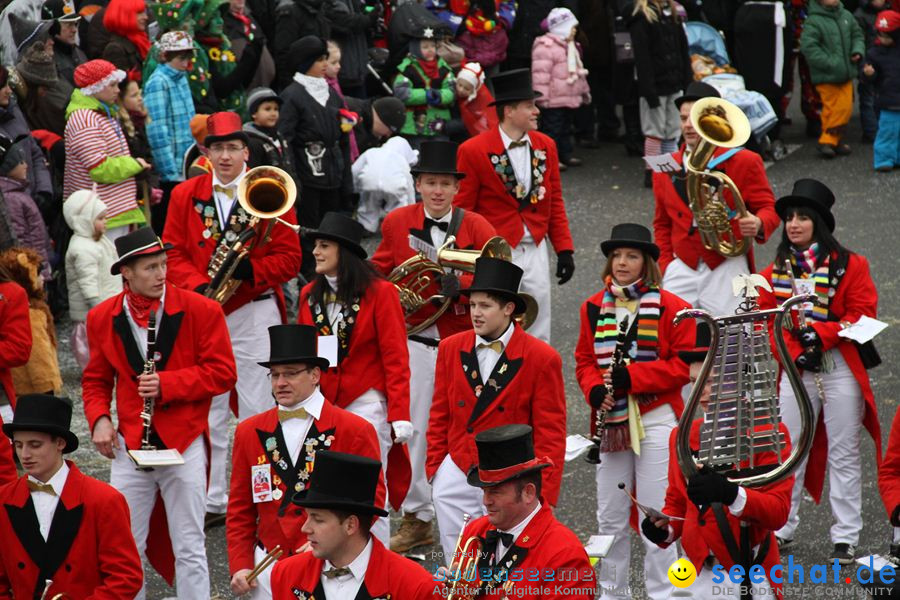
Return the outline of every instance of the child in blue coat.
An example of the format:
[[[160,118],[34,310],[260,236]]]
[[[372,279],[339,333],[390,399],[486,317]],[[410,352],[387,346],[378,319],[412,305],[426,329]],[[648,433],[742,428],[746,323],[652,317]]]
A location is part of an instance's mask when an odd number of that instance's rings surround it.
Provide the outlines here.
[[[900,165],[900,11],[886,10],[878,14],[875,23],[877,38],[876,44],[868,50],[862,76],[874,84],[876,92],[875,105],[880,111],[878,130],[874,144],[874,169],[879,172],[888,172]]]

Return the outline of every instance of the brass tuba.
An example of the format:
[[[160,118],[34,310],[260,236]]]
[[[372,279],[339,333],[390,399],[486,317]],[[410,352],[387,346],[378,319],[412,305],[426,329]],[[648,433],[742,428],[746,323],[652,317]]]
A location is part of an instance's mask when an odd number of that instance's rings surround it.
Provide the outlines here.
[[[220,243],[213,254],[208,267],[208,274],[211,280],[204,295],[215,300],[221,304],[225,304],[237,290],[243,281],[232,278],[234,271],[240,262],[248,254],[250,241],[257,236],[257,226],[261,220],[268,220],[268,224],[261,238],[263,245],[267,241],[272,228],[276,222],[283,224],[298,232],[300,227],[278,218],[293,207],[297,196],[296,184],[291,176],[283,170],[272,166],[261,166],[249,170],[244,176],[237,189],[237,196],[240,206],[252,217],[248,226],[232,243]]]
[[[701,98],[693,104],[690,115],[690,123],[701,139],[685,164],[686,170],[686,190],[691,208],[703,246],[726,257],[735,257],[748,253],[752,242],[751,238],[735,236],[732,226],[730,210],[721,197],[722,188],[728,188],[731,192],[735,207],[735,219],[749,216],[739,189],[725,173],[708,170],[707,166],[717,148],[735,148],[745,143],[751,132],[749,120],[737,106],[721,98]]]

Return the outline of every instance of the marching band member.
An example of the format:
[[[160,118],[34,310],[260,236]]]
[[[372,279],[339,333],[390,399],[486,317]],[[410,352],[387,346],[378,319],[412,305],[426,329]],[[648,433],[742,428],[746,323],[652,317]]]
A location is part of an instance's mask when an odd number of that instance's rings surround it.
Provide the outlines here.
[[[32,348],[32,337],[29,313],[29,301],[25,290],[11,279],[10,274],[0,266],[0,422],[11,422],[16,398],[11,375],[10,369],[27,364]],[[0,484],[15,480],[17,476],[10,443],[3,434],[0,434]]]
[[[292,501],[309,515],[302,528],[309,541],[309,550],[277,562],[273,568],[272,585],[274,600],[295,600],[299,598],[315,598],[323,600],[350,600],[355,598],[421,600],[442,597],[436,590],[442,588],[425,569],[416,563],[391,552],[376,538],[370,535],[369,528],[373,516],[386,517],[388,513],[379,507],[375,499],[381,465],[371,458],[331,451],[320,451],[316,458],[316,467],[311,476],[308,488],[296,494]]]
[[[51,598],[61,593],[70,598],[133,598],[140,590],[142,579],[140,558],[130,532],[128,507],[122,495],[109,485],[82,474],[73,461],[65,461],[62,455],[76,451],[79,439],[71,430],[72,405],[70,399],[41,394],[19,396],[13,421],[3,425],[3,432],[12,438],[25,475],[0,489],[0,501],[6,510],[0,511],[0,535],[4,541],[0,548],[0,598]]]
[[[690,586],[692,597],[704,600],[715,598],[744,598],[739,592],[741,584],[714,584],[712,569],[719,565],[727,572],[735,565],[741,565],[747,575],[752,565],[761,565],[767,577],[771,575],[773,567],[780,564],[779,550],[773,532],[787,520],[794,475],[775,483],[755,489],[741,487],[714,471],[703,469],[686,481],[677,461],[676,440],[678,427],[672,430],[669,442],[668,484],[662,513],[673,519],[645,517],[641,524],[645,539],[666,549],[680,538],[686,557],[693,563],[698,577]],[[710,345],[710,329],[704,324],[697,327],[697,340],[694,348],[678,352],[681,359],[689,365],[691,383],[695,384]],[[769,580],[770,587],[752,583],[753,597],[762,596],[782,597],[782,582]],[[692,422],[690,443],[693,453],[700,448],[700,428],[704,419],[700,417]],[[788,430],[783,423],[778,426],[785,439],[780,460],[787,461],[791,451]],[[700,400],[702,411],[707,411],[713,378],[706,379]],[[770,452],[756,456],[762,465],[775,463],[775,454]],[[751,587],[746,574],[743,586]]]
[[[627,589],[631,553],[628,529],[630,502],[617,486],[622,481],[643,505],[662,506],[667,483],[668,437],[683,409],[681,389],[688,381],[688,368],[678,357],[678,351],[691,347],[689,327],[673,327],[673,316],[689,305],[674,294],[661,289],[659,269],[656,262],[661,250],[652,242],[650,230],[639,224],[625,223],[614,226],[609,239],[599,245],[607,260],[601,276],[604,288],[586,300],[581,307],[581,329],[575,353],[577,380],[591,408],[592,433],[602,438],[596,476],[598,530],[600,534],[615,535],[615,541],[605,561],[615,567],[609,570],[613,580],[602,582],[604,590]],[[674,548],[662,550],[645,541],[644,571],[648,596],[653,599],[667,598],[671,589],[666,570],[678,558]],[[599,410],[607,411],[604,430],[598,432],[596,418]]]
[[[220,245],[230,246],[251,224],[251,217],[237,201],[237,189],[244,176],[249,155],[247,134],[242,129],[240,117],[233,112],[220,112],[209,116],[204,144],[212,165],[212,172],[192,178],[176,186],[172,191],[163,238],[172,245],[169,275],[172,282],[180,287],[203,292],[211,281],[208,272],[211,257]],[[233,278],[243,283],[223,306],[238,370],[236,415],[241,420],[270,408],[270,388],[265,369],[257,363],[265,360],[268,350],[265,337],[259,334],[270,326],[283,323],[286,318],[282,284],[295,277],[300,265],[300,250],[297,235],[287,227],[274,223],[266,239],[259,239],[268,223],[260,223],[247,255],[235,268]],[[224,525],[227,498],[226,462],[228,443],[228,415],[231,389],[213,399],[209,417],[211,450],[210,477],[207,506],[207,526]],[[292,209],[281,217],[289,223],[297,223]]]
[[[449,558],[462,525],[462,513],[478,516],[484,514],[481,489],[467,485],[466,474],[477,462],[474,440],[476,434],[486,429],[510,423],[531,424],[535,430],[534,444],[538,452],[551,458],[554,465],[543,474],[544,497],[552,507],[557,504],[562,475],[566,432],[566,405],[560,356],[552,347],[527,333],[515,321],[515,316],[526,311],[526,301],[518,292],[523,270],[511,262],[485,257],[477,259],[472,285],[461,291],[468,295],[473,329],[442,339],[438,351],[434,396],[427,433],[426,475],[433,485],[433,499],[445,558]]]
[[[412,435],[413,427],[410,421],[410,376],[404,317],[397,290],[366,261],[366,251],[360,244],[363,228],[359,223],[338,213],[325,213],[318,229],[308,235],[313,239],[316,277],[301,290],[298,306],[298,322],[315,326],[321,338],[328,338],[337,351],[337,363],[323,374],[320,383],[324,396],[338,406],[362,417],[373,425],[378,435],[382,464],[386,466],[389,490],[405,497],[408,482],[401,484],[394,474],[402,470],[408,475],[409,461],[407,449],[402,447]],[[375,535],[386,542],[389,537],[389,521],[381,518],[373,528]],[[389,494],[391,504],[399,507],[404,498]]]
[[[655,239],[660,249],[659,267],[663,273],[662,287],[698,308],[707,310],[715,315],[733,314],[739,302],[732,292],[732,281],[736,275],[755,272],[752,247],[746,256],[727,258],[715,251],[704,248],[689,204],[684,172],[675,174],[653,173],[653,188],[656,205],[653,226]],[[774,210],[774,197],[760,155],[742,148],[729,149],[718,148],[708,164],[708,169],[726,172],[740,191],[749,216],[731,221],[735,236],[748,236],[763,244],[778,227],[778,217]],[[697,99],[720,96],[714,87],[702,82],[692,82],[684,95],[674,100],[680,111],[681,129],[685,144],[672,158],[683,165],[702,140],[689,121],[691,110]],[[732,211],[734,201],[729,190],[720,197]]]
[[[774,263],[760,273],[771,282],[774,294],[760,289],[760,309],[773,308],[793,295],[793,281],[800,291],[815,292],[818,304],[808,310],[806,322],[797,324],[785,338],[813,406],[816,434],[810,454],[797,468],[789,520],[776,534],[783,546],[792,541],[799,522],[799,511],[804,485],[817,504],[821,499],[826,463],[829,469],[829,496],[834,522],[830,532],[834,548],[829,560],[837,559],[841,564],[852,564],[862,527],[861,496],[860,424],[864,424],[875,442],[877,463],[881,458],[881,437],[874,396],[866,370],[870,366],[868,349],[875,350],[871,344],[857,346],[852,340],[837,336],[840,330],[865,316],[876,318],[877,293],[866,258],[843,247],[834,237],[835,219],[831,211],[836,198],[828,187],[813,178],[796,180],[791,194],[778,199],[775,207],[785,226]],[[783,372],[780,387],[780,402],[782,417],[793,437],[799,435],[801,421],[796,400]],[[785,263],[790,260],[792,273],[785,272]]]
[[[464,174],[456,170],[456,143],[442,141],[426,141],[421,144],[419,161],[413,171],[422,202],[390,211],[382,225],[382,241],[372,257],[373,266],[387,276],[393,269],[420,253],[436,262],[437,250],[450,235],[457,237],[452,247],[464,249],[481,249],[496,233],[493,227],[479,214],[451,206]],[[432,491],[425,474],[426,441],[425,437],[433,395],[438,345],[440,340],[471,327],[467,299],[460,295],[461,282],[472,279],[470,275],[461,275],[447,269],[440,280],[440,294],[455,298],[448,310],[432,325],[416,334],[409,335],[407,344],[410,358],[410,411],[413,433],[409,441],[412,476],[412,483],[403,505],[403,519],[398,533],[391,537],[390,550],[403,553],[417,546],[433,544],[432,525],[434,510],[431,499]],[[407,319],[412,323],[419,323],[434,314],[438,307],[429,305]]]
[[[126,497],[131,514],[131,530],[142,558],[148,548],[156,552],[158,536],[167,532],[149,529],[157,493],[162,496],[171,544],[175,560],[174,572],[178,597],[186,599],[208,598],[210,592],[204,530],[204,515],[207,480],[207,417],[212,397],[231,388],[237,376],[224,316],[220,305],[199,295],[166,283],[168,245],[164,243],[146,226],[116,240],[118,259],[111,267],[112,274],[122,273],[125,291],[100,303],[88,313],[87,324],[90,358],[83,375],[82,386],[85,413],[96,449],[112,461],[110,483]],[[141,416],[145,398],[152,398],[152,423],[148,440],[158,449],[175,448],[183,456],[184,464],[138,471],[125,450],[141,450],[145,429]],[[146,356],[149,318],[154,313],[159,332],[153,357]],[[113,392],[116,399],[117,429],[111,421]],[[144,374],[144,362],[153,359],[156,372]],[[171,564],[155,564],[164,576],[170,575]],[[143,588],[136,598],[144,599]]]
[[[582,544],[572,531],[557,520],[542,494],[542,470],[552,466],[552,460],[545,456],[536,457],[532,436],[532,427],[520,424],[509,424],[485,430],[475,436],[478,456],[477,466],[467,477],[468,484],[483,490],[483,500],[487,514],[475,520],[466,527],[461,538],[461,545],[475,535],[483,544],[478,556],[479,586],[484,597],[495,597],[505,591],[504,597],[553,600],[573,598],[588,600],[595,598],[596,576]],[[537,581],[530,577],[529,572],[541,573],[541,578]],[[457,585],[465,587],[474,584],[464,579]],[[491,582],[484,573],[490,573],[496,580]]]
[[[893,527],[892,543],[890,547],[890,554],[895,560],[900,559],[900,419],[898,419],[899,410],[894,417],[884,458],[878,472],[878,481],[880,493],[890,522]]]
[[[236,596],[250,592],[253,599],[271,599],[270,569],[263,571],[256,580],[248,585],[247,577],[255,564],[259,564],[268,552],[280,545],[285,557],[293,555],[307,540],[301,528],[306,518],[305,511],[289,506],[294,493],[306,489],[318,450],[336,450],[379,459],[380,451],[374,427],[363,419],[326,401],[318,388],[321,375],[330,363],[317,355],[317,333],[314,327],[292,324],[269,327],[270,357],[262,366],[268,368],[276,407],[240,422],[235,433],[230,493],[226,526],[232,590]],[[376,500],[376,505],[383,508],[386,493],[380,480]]]
[[[574,248],[562,194],[556,145],[551,138],[537,131],[538,109],[534,101],[540,94],[533,90],[530,69],[516,69],[492,77],[499,125],[464,142],[458,151],[458,170],[468,176],[461,181],[454,205],[482,214],[513,247],[513,262],[523,269],[522,292],[530,294],[536,299],[539,309],[536,321],[530,329],[533,336],[549,343],[551,315],[549,261],[545,241],[549,238],[557,255],[556,275],[560,286],[570,280],[574,272]]]

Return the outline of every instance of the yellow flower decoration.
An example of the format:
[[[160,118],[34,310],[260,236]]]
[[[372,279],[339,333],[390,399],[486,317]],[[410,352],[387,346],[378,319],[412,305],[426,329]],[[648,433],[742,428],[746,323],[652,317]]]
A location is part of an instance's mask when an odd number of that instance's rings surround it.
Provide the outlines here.
[[[233,52],[229,50],[226,50],[220,54],[222,54],[223,61],[224,60],[228,62],[235,62],[236,58]]]
[[[211,59],[215,61],[219,61],[222,57],[222,53],[220,49],[216,47],[211,47],[208,52]]]

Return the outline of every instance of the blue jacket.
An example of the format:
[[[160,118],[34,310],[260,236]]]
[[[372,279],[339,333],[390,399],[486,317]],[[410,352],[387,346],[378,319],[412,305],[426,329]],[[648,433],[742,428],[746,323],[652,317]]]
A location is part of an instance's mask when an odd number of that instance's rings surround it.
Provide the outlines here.
[[[875,104],[876,108],[896,111],[900,111],[900,44],[900,36],[896,33],[892,36],[895,41],[893,46],[876,45],[869,49],[866,56],[866,62],[874,67],[875,71],[874,76],[870,78],[863,75],[863,79],[874,83],[876,93]]]
[[[195,114],[195,110],[189,83],[185,72],[176,70],[166,64],[161,64],[151,74],[144,87],[144,102],[150,117],[146,130],[154,161],[154,167],[162,181],[173,182],[183,181],[182,160],[186,152],[194,142],[190,127],[190,121]]]

